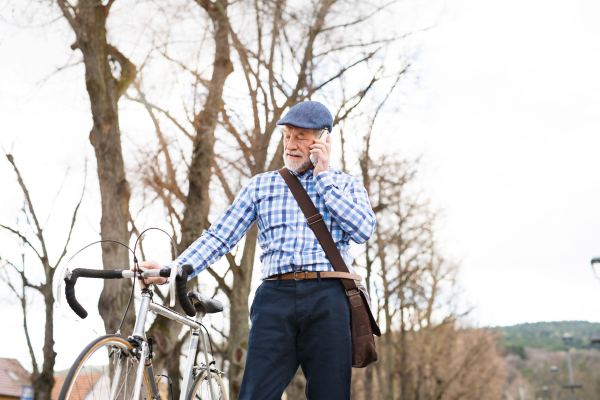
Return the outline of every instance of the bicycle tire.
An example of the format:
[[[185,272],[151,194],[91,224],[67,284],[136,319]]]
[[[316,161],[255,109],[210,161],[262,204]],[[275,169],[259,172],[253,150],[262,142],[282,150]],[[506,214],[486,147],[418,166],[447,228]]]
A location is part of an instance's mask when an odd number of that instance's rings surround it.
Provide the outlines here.
[[[195,379],[192,385],[192,388],[188,394],[187,399],[190,400],[213,400],[210,396],[208,380],[206,380],[207,374],[206,370]],[[210,371],[210,375],[214,384],[212,389],[215,390],[215,395],[214,400],[227,400],[227,395],[224,383],[219,374]]]
[[[133,400],[133,384],[139,363],[129,352],[132,348],[131,344],[119,335],[107,335],[99,338],[90,343],[80,354],[70,369],[66,377],[59,395],[58,400],[82,400],[91,396],[94,400],[109,400],[111,385],[114,379],[115,365],[119,358],[123,364],[119,379],[121,383],[117,388],[115,400]],[[150,399],[148,380],[144,370],[144,377],[146,381],[146,385],[142,387],[140,399]]]

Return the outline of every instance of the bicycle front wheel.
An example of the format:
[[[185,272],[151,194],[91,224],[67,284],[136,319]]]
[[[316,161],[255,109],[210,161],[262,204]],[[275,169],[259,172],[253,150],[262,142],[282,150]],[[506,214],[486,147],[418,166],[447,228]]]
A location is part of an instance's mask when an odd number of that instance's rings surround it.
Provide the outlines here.
[[[119,335],[108,335],[99,338],[88,345],[79,356],[71,368],[64,382],[58,400],[82,400],[86,399],[103,400],[138,400],[133,398],[134,385],[139,363],[136,357],[131,354],[132,346]],[[141,390],[141,399],[150,399],[147,381],[144,370],[144,381]]]
[[[224,383],[219,374],[210,371],[210,378],[207,378],[208,374],[204,370],[196,379],[192,385],[192,388],[188,395],[188,400],[227,400],[227,397]],[[210,390],[209,379],[211,380],[213,393],[213,397],[210,396]]]

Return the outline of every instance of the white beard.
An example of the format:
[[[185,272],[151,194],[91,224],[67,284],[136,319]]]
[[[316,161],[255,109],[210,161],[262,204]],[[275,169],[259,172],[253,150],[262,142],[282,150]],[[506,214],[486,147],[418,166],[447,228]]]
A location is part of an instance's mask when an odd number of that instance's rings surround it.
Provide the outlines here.
[[[290,170],[295,172],[299,172],[304,170],[308,168],[312,162],[309,157],[306,157],[303,153],[295,151],[286,151],[283,157],[285,166]],[[302,158],[298,160],[288,157],[287,154],[302,156]]]

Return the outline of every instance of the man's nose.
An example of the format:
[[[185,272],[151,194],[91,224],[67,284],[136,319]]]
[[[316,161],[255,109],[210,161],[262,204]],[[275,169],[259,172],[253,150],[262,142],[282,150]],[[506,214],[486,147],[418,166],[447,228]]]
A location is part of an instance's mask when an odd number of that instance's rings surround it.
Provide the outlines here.
[[[292,137],[288,140],[286,145],[285,148],[291,150],[295,149],[298,147],[298,143],[296,139]]]

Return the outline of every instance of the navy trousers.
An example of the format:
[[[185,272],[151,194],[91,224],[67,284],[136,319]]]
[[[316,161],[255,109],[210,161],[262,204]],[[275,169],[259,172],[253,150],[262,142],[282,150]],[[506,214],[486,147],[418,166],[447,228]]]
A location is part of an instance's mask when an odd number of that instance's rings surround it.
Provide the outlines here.
[[[308,400],[350,400],[350,393],[352,366],[350,320],[350,313],[348,301],[341,284],[337,279],[313,279],[309,280],[264,281],[257,290],[251,309],[251,320],[252,324],[249,338],[246,363],[239,398],[241,400],[280,400],[285,389],[300,365],[307,380],[306,395]]]

